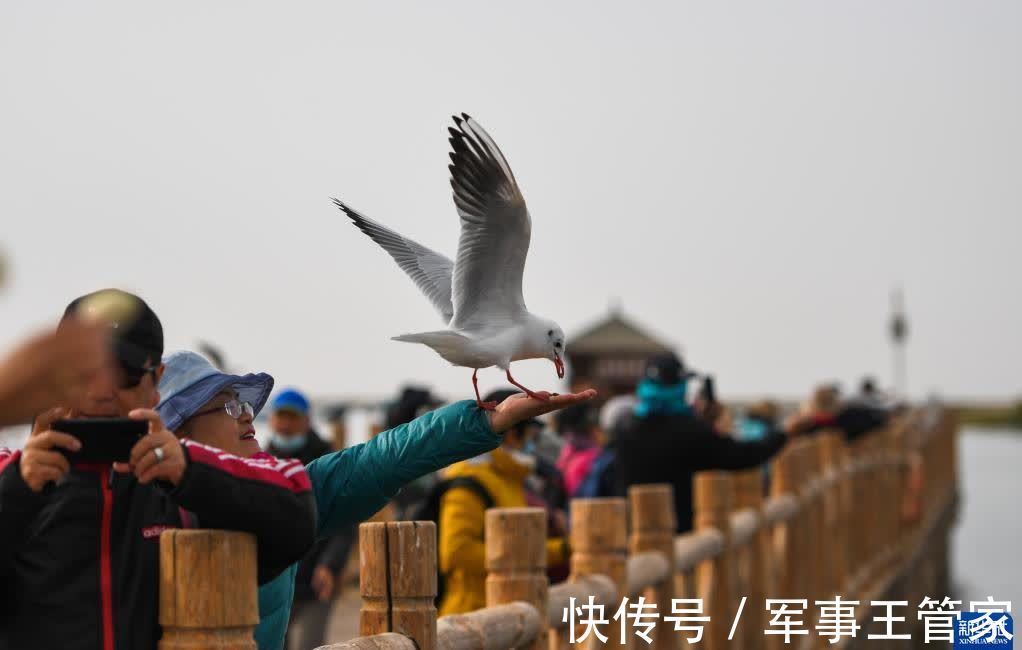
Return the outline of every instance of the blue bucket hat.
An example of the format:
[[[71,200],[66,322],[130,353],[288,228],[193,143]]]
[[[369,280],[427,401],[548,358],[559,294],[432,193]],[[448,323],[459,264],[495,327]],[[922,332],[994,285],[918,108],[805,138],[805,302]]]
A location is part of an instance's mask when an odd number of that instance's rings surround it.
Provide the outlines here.
[[[273,377],[265,373],[238,375],[227,374],[218,370],[203,356],[191,351],[178,351],[166,355],[163,359],[165,370],[158,387],[161,398],[157,410],[167,430],[175,431],[215,396],[229,387],[237,392],[239,401],[250,403],[257,415],[266,402],[274,384]]]

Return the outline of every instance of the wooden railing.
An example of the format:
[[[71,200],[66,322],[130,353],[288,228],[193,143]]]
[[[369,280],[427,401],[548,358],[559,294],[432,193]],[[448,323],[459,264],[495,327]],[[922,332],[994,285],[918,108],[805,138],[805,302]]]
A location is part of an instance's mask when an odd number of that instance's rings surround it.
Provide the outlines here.
[[[671,650],[685,645],[692,632],[680,633],[664,620],[674,599],[699,599],[709,620],[703,627],[702,647],[719,650],[726,646],[775,649],[785,646],[783,635],[763,634],[771,628],[766,599],[806,599],[802,630],[787,646],[805,648],[832,646],[814,630],[815,602],[839,598],[860,603],[854,611],[866,637],[870,601],[884,598],[896,584],[911,599],[937,594],[941,585],[933,576],[946,576],[946,538],[955,507],[955,423],[945,413],[915,412],[848,445],[835,432],[793,439],[770,466],[771,494],[764,495],[762,471],[699,473],[694,480],[694,531],[675,537],[673,494],[667,485],[634,486],[626,499],[581,499],[571,502],[571,579],[547,589],[544,564],[545,515],[535,509],[494,509],[487,512],[487,609],[437,621],[435,641],[402,626],[394,616],[388,629],[361,627],[362,634],[388,633],[328,647],[404,646],[404,635],[414,639],[418,650],[444,648],[501,650],[524,646],[559,648],[570,645],[564,615],[573,597],[577,606],[592,597],[605,607],[607,645],[619,644],[621,623],[611,619],[623,597],[656,603],[659,618],[650,634],[654,650]],[[428,575],[435,575],[435,545],[414,559]],[[422,621],[435,614],[429,595],[421,594]],[[625,645],[645,644],[628,631]],[[913,584],[902,584],[905,576],[923,576]],[[407,523],[363,525],[399,528]],[[423,526],[423,535],[435,534],[432,526]],[[842,637],[840,646],[858,640]],[[401,571],[391,563],[390,574]]]
[[[770,494],[764,495],[762,471],[697,473],[694,482],[694,531],[675,537],[673,493],[667,485],[632,486],[627,499],[577,499],[571,504],[571,578],[552,587],[546,583],[546,518],[543,510],[527,508],[493,509],[486,512],[486,608],[466,614],[436,618],[436,529],[431,522],[372,522],[360,526],[360,637],[328,648],[396,650],[506,650],[529,647],[562,650],[573,636],[564,619],[569,606],[593,602],[605,606],[607,645],[618,645],[621,630],[612,618],[624,597],[656,604],[658,617],[650,636],[654,650],[674,650],[688,645],[693,631],[678,632],[662,617],[671,615],[674,599],[700,599],[706,617],[699,646],[710,649],[735,648],[830,647],[814,628],[815,600],[859,600],[855,613],[862,628],[857,639],[841,638],[843,647],[865,638],[869,625],[869,602],[894,595],[918,604],[924,595],[947,595],[947,538],[956,510],[955,422],[944,412],[916,411],[848,446],[836,433],[793,439],[770,465]],[[172,531],[161,538],[161,650],[207,647],[248,649],[257,614],[254,580],[238,579],[255,573],[255,547],[247,536],[217,531]],[[806,599],[801,636],[786,645],[782,636],[763,633],[771,628],[766,599]],[[626,646],[646,645],[627,629]],[[908,620],[913,638],[920,636],[916,621]]]

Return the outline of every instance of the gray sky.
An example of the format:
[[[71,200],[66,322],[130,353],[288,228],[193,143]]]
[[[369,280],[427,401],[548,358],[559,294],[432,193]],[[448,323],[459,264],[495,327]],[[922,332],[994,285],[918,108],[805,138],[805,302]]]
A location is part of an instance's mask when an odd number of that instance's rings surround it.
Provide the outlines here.
[[[890,288],[903,285],[911,317],[910,385],[963,397],[1022,394],[1020,278],[1022,274],[1022,4],[1015,2],[512,2],[102,2],[7,0],[0,4],[0,242],[11,270],[0,300],[0,349],[58,314],[70,297],[112,284],[140,292],[163,318],[170,350],[208,339],[223,345],[234,362],[319,393],[389,394],[404,378],[423,381],[454,397],[470,394],[469,371],[449,367],[428,349],[388,341],[390,335],[439,328],[433,309],[383,251],[352,227],[327,200],[333,195],[428,246],[454,255],[458,225],[448,188],[446,130],[451,112],[468,111],[486,127],[510,160],[535,221],[524,289],[530,310],[558,319],[569,335],[603,314],[615,296],[632,317],[681,347],[695,367],[715,370],[723,393],[800,395],[820,378],[854,381],[866,371],[890,378],[886,323]],[[522,382],[547,389],[556,383],[550,362],[528,362],[519,371]],[[500,384],[497,370],[482,374],[487,387]]]

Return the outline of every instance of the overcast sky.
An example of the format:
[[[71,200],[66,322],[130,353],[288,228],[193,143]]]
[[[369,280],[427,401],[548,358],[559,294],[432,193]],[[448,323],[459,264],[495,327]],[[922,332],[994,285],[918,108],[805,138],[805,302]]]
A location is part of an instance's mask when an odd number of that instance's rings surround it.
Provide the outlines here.
[[[0,8],[0,239],[10,276],[0,296],[0,349],[56,317],[71,297],[106,285],[141,293],[163,319],[169,350],[214,340],[235,363],[320,394],[389,394],[405,378],[427,383],[453,398],[470,395],[470,371],[451,368],[428,349],[389,341],[390,335],[439,328],[437,315],[387,255],[349,224],[327,198],[334,195],[414,239],[453,256],[459,229],[448,186],[446,130],[453,112],[467,111],[489,131],[508,157],[533,215],[533,239],[523,288],[530,309],[560,321],[569,335],[604,315],[615,298],[629,315],[684,351],[694,366],[715,371],[723,394],[801,396],[819,378],[854,382],[865,372],[891,378],[887,324],[890,290],[903,286],[911,320],[909,379],[912,390],[971,397],[1022,394],[1022,260],[1022,3],[1006,1],[652,2],[105,2],[5,0]],[[528,362],[518,372],[523,383],[548,389],[557,382],[550,362]],[[502,383],[493,369],[481,375],[488,388]]]

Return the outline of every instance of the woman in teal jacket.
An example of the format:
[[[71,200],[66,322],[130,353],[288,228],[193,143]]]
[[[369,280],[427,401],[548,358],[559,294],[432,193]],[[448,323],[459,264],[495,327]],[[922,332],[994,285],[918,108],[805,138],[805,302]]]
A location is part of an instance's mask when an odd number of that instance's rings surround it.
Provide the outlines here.
[[[322,457],[309,464],[306,470],[312,484],[318,513],[318,533],[320,537],[330,536],[366,519],[385,506],[406,483],[449,465],[495,449],[501,442],[500,435],[518,423],[595,397],[595,391],[589,390],[578,394],[554,395],[547,401],[529,398],[522,394],[509,397],[490,413],[479,409],[474,400],[461,401],[423,415],[408,423],[383,432],[367,442]],[[188,434],[186,425],[209,400],[202,388],[227,378],[198,354],[179,351],[164,358],[166,368],[160,386],[164,421],[172,409],[178,427],[167,427],[182,435]],[[288,624],[298,563],[259,588],[260,622],[255,635],[259,650],[282,650]],[[243,413],[256,413],[262,403],[235,410],[240,414],[201,423],[206,440],[228,452],[243,456],[252,455],[252,442]]]

